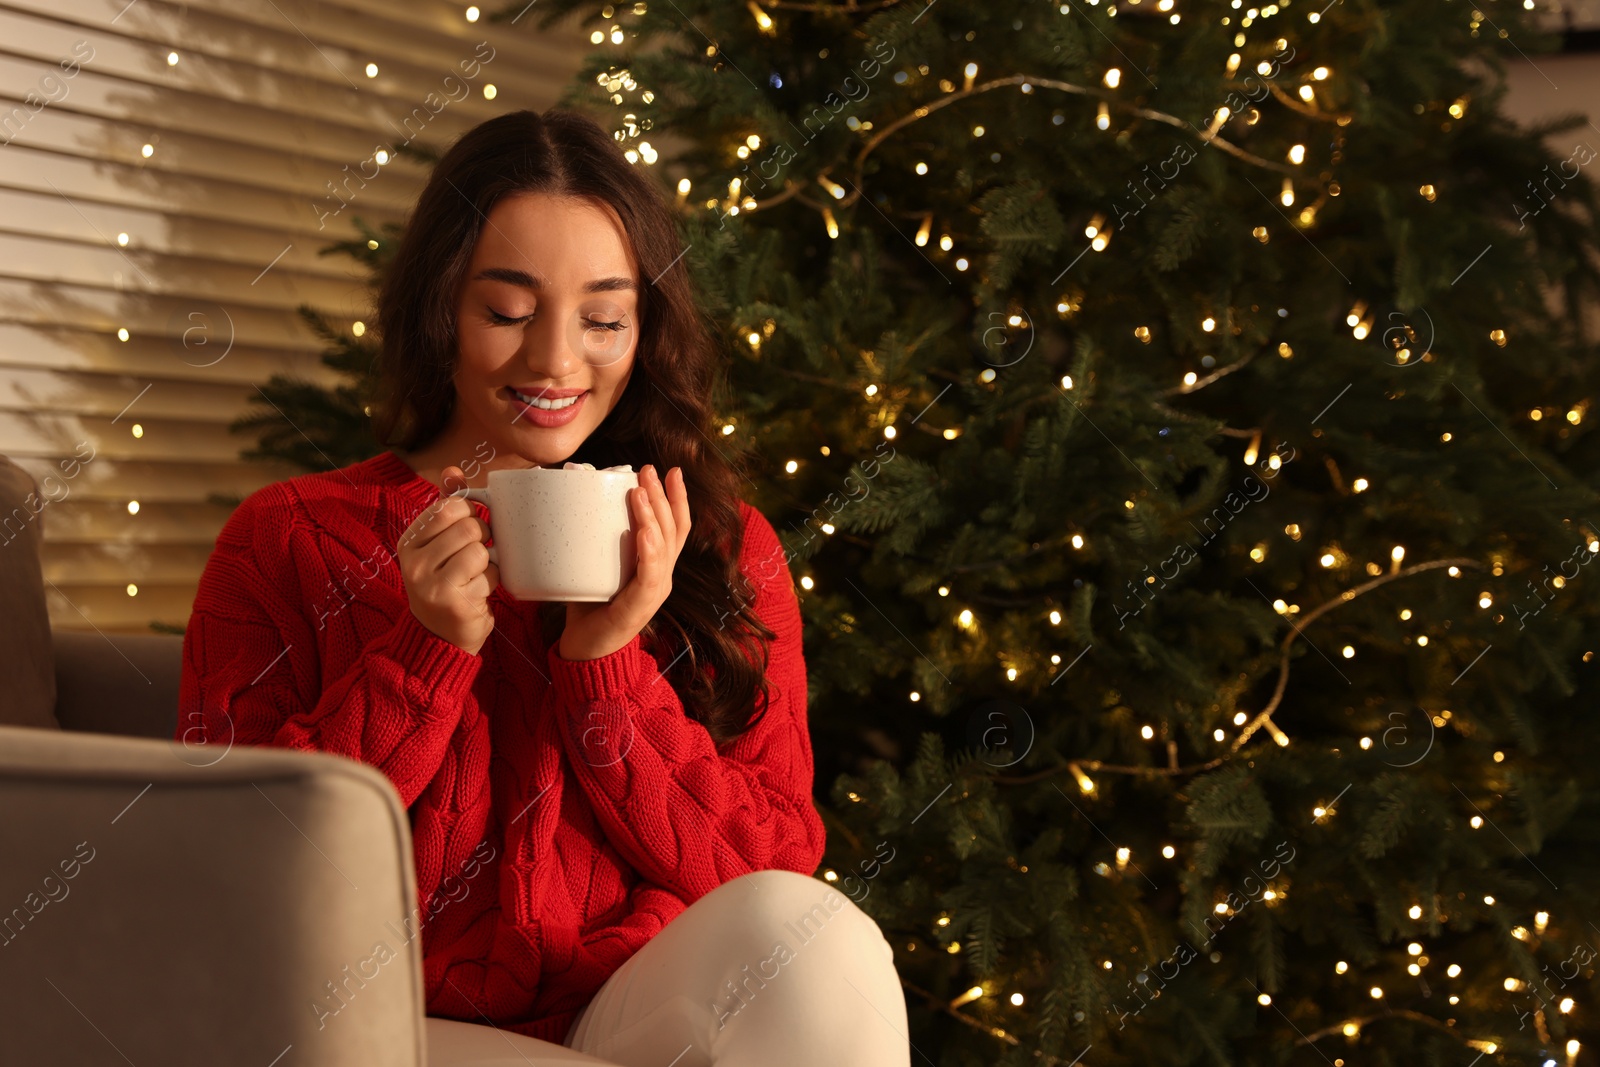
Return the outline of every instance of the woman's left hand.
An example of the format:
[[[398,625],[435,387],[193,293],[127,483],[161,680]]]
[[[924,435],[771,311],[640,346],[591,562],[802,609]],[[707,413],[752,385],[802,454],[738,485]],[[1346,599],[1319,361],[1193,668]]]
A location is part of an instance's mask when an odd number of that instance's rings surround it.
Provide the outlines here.
[[[688,537],[691,520],[682,468],[671,468],[664,486],[653,465],[644,466],[639,475],[640,488],[627,491],[635,521],[637,560],[634,576],[610,601],[602,603],[568,602],[565,627],[557,647],[560,657],[570,660],[597,659],[625,647],[653,617],[670,593],[673,567]]]

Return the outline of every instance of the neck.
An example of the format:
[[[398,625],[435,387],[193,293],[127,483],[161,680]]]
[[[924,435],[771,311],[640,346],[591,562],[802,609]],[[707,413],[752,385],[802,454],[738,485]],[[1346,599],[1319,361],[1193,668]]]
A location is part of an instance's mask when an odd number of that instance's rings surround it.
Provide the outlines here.
[[[419,476],[444,491],[443,472],[447,467],[461,468],[467,486],[479,488],[486,487],[488,471],[500,469],[523,469],[537,465],[521,456],[498,449],[481,434],[465,433],[453,422],[432,442],[410,453],[396,447],[395,452]],[[458,489],[461,485],[452,479],[451,489]]]

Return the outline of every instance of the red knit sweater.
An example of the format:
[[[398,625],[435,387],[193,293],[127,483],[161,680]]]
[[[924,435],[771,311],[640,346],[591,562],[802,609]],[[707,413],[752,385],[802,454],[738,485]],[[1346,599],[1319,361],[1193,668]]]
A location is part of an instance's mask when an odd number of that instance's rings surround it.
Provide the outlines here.
[[[601,659],[570,662],[542,644],[534,608],[497,589],[490,598],[496,625],[479,654],[471,654],[426,630],[410,612],[394,551],[398,538],[440,492],[391,452],[337,471],[296,477],[251,493],[226,522],[204,571],[184,641],[178,733],[339,754],[371,764],[388,775],[410,813],[419,897],[428,1014],[482,1021],[556,1043],[608,976],[691,902],[734,877],[763,868],[813,873],[824,849],[824,830],[811,798],[813,763],[806,722],[806,683],[797,597],[776,534],[761,513],[741,502],[744,531],[739,565],[755,591],[754,610],[777,635],[770,649],[771,706],[759,724],[720,750],[684,707],[640,638]]]

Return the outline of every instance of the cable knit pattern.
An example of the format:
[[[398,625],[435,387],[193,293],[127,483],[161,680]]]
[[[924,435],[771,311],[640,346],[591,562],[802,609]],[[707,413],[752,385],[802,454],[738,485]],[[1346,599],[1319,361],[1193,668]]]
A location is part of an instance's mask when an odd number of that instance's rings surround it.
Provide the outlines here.
[[[251,493],[226,522],[200,581],[184,643],[177,736],[195,742],[270,745],[343,755],[376,766],[391,780],[411,815],[428,1013],[498,1026],[557,1043],[606,978],[688,904],[734,877],[763,868],[813,873],[822,855],[825,833],[811,798],[813,763],[806,721],[806,686],[798,602],[776,534],[761,513],[740,502],[744,531],[739,567],[755,591],[754,610],[775,633],[767,670],[773,701],[759,724],[719,750],[661,673],[671,663],[646,649],[639,638],[599,660],[569,661],[542,644],[534,608],[497,589],[491,598],[495,629],[479,654],[469,653],[429,632],[411,615],[395,555],[398,538],[440,492],[391,452],[340,470],[296,477]]]

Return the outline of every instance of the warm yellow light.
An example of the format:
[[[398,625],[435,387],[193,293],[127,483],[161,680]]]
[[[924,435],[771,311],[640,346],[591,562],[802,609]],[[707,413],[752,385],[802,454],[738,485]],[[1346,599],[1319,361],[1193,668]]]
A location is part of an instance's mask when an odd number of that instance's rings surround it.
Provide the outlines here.
[[[1422,916],[1422,909],[1420,905],[1413,904],[1408,911],[1409,917],[1413,920],[1420,920]]]
[[[1162,854],[1164,858],[1171,859],[1175,857],[1176,851],[1172,845],[1165,845],[1162,849]]]
[[[1374,999],[1381,999],[1384,994],[1382,988],[1374,985],[1369,991],[1370,996]]]
[[[1493,906],[1495,903],[1495,898],[1491,895],[1484,895],[1483,900],[1485,905]]]
[[[140,509],[140,503],[136,500],[130,500],[127,505],[128,514],[137,514]]]
[[[1302,144],[1296,144],[1289,149],[1288,157],[1293,164],[1300,164],[1303,162],[1305,154],[1305,146]]]
[[[1568,997],[1562,999],[1559,1003],[1558,1008],[1561,1013],[1569,1013],[1573,1010],[1575,1003],[1574,998]]]
[[[1345,1037],[1356,1037],[1359,1031],[1359,1026],[1354,1022],[1348,1022],[1343,1025],[1342,1031]]]
[[[800,583],[803,589],[809,590],[814,587],[814,580],[809,576],[802,576]],[[912,699],[916,699],[915,695]]]
[[[1071,544],[1074,549],[1082,549],[1085,543],[1083,537],[1078,534],[1074,534],[1071,539]]]
[[[1024,995],[1019,992],[1017,993],[1013,993],[1010,997],[1010,1003],[1015,1006],[1021,1006],[1024,1002]]]
[[[477,6],[469,6],[465,11],[465,17],[468,22],[475,22],[479,19],[481,12]]]
[[[1459,965],[1455,964],[1451,964],[1447,969],[1446,972],[1448,976],[1453,978],[1459,976],[1461,969]]]
[[[1114,67],[1107,70],[1104,76],[1104,83],[1110,88],[1116,89],[1119,86],[1121,73],[1119,69]]]
[[[1469,821],[1472,828],[1477,829],[1481,828],[1483,821],[1480,816],[1474,815]]]
[[[965,628],[972,625],[974,617],[970,609],[963,609],[958,616],[958,624]]]
[[[1347,972],[1348,966],[1347,962],[1341,960],[1336,963],[1335,970],[1337,974],[1343,974]]]
[[[1257,999],[1259,1004],[1263,1006],[1268,1006],[1272,1003],[1270,995],[1264,993],[1259,994]]]
[[[1154,731],[1152,727],[1148,725],[1141,726],[1141,735],[1144,739],[1149,740],[1153,739],[1154,735]]]

